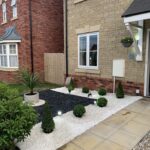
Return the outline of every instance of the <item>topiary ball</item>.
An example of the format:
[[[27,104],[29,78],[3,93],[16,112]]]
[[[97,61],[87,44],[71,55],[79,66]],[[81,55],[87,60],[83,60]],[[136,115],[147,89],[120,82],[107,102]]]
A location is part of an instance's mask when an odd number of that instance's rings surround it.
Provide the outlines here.
[[[106,95],[107,93],[105,89],[104,88],[100,88],[98,92],[99,95],[102,96]]]
[[[97,104],[99,107],[103,107],[107,106],[108,100],[106,98],[102,97],[98,99],[97,100]]]
[[[73,113],[76,117],[81,118],[84,114],[86,111],[85,107],[83,105],[79,104],[80,105],[76,105],[73,110]]]
[[[89,88],[85,87],[82,88],[82,93],[84,93],[88,94],[89,92]]]

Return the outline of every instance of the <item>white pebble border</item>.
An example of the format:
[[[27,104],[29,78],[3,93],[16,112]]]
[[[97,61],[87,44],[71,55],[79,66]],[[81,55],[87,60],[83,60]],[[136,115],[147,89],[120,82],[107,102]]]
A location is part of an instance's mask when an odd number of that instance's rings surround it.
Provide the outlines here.
[[[55,129],[51,134],[44,134],[42,131],[41,127],[41,123],[35,125],[32,130],[30,135],[25,141],[18,144],[18,145],[21,149],[22,150],[55,150],[59,148],[72,140],[83,133],[87,130],[91,128],[110,116],[115,113],[129,105],[141,99],[141,97],[137,96],[127,96],[126,95],[124,99],[117,99],[115,95],[113,94],[107,94],[106,98],[108,99],[108,103],[107,107],[101,108],[95,105],[90,105],[86,107],[86,114],[81,119],[74,117],[72,111],[66,113],[61,116],[58,116],[54,118],[56,128]],[[87,94],[85,94],[81,93],[81,89],[76,89],[70,94],[87,97]],[[64,93],[68,93],[67,89],[64,87],[62,88],[54,89],[55,91]],[[92,98],[97,98],[99,97],[96,91],[91,91],[92,95],[93,95]]]

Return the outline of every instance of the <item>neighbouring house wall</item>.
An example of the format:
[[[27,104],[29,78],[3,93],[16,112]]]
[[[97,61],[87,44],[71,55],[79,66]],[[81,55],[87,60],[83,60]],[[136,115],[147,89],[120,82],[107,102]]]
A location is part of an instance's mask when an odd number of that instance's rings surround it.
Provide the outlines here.
[[[28,0],[22,0],[24,1],[19,0],[17,1],[18,15],[18,19],[14,20],[12,20],[12,9],[10,5],[11,5],[11,0],[8,0],[6,1],[7,5],[7,23],[3,24],[2,23],[2,9],[0,4],[0,35],[2,35],[5,31],[6,28],[10,27],[15,25],[16,27],[16,31],[19,33],[22,38],[21,43],[18,44],[18,48],[19,64],[19,68],[21,69],[25,68],[29,68],[30,69],[30,49],[30,45],[29,28],[29,7]],[[17,81],[18,79],[18,71],[17,71],[14,69],[4,69],[0,68],[0,81],[12,83]]]
[[[63,29],[63,1],[61,0],[43,0],[39,1],[35,0],[32,0],[32,8],[33,32],[33,41],[34,61],[34,68],[36,72],[40,73],[41,80],[44,80],[44,73],[45,75],[44,68],[44,53],[63,53],[64,51]]]
[[[63,1],[61,0],[41,0],[43,1],[32,0],[32,14],[33,36],[33,50],[34,64],[34,68],[35,72],[39,73],[40,79],[42,81],[44,81],[44,53],[63,53],[64,49],[63,42]],[[19,70],[28,68],[31,69],[31,58],[30,37],[30,31],[29,10],[29,0],[17,0],[18,18],[15,20],[10,20],[12,19],[12,15],[11,0],[6,0],[7,6],[7,14],[8,22],[5,24],[1,24],[2,22],[2,9],[0,5],[0,34],[1,36],[4,32],[6,28],[10,27],[15,25],[16,27],[17,32],[19,33],[22,38],[21,43],[20,42],[18,46],[19,66]],[[0,81],[8,82],[10,83],[19,81],[18,80],[18,69],[17,71],[13,69],[4,69],[0,68]]]
[[[112,75],[112,65],[113,59],[125,59],[125,77],[117,80],[122,80],[126,93],[135,94],[136,89],[140,89],[141,94],[143,94],[144,76],[145,52],[145,48],[143,51],[143,61],[139,62],[132,60],[128,60],[128,49],[124,48],[120,42],[121,39],[126,36],[131,36],[127,31],[122,18],[120,17],[123,13],[129,6],[133,0],[86,0],[75,4],[73,0],[68,0],[68,33],[69,65],[69,72],[70,76],[73,76],[78,86],[84,86],[82,85],[88,86],[91,88],[106,87],[110,91],[112,91],[113,84]],[[100,39],[99,44],[100,42],[99,61],[99,70],[90,70],[78,69],[78,34],[82,33],[91,32],[98,31],[100,35]]]
[[[65,57],[63,53],[45,53],[44,56],[44,63],[45,77],[45,81],[48,82],[58,84],[62,84],[60,85],[64,84],[64,80],[65,68],[64,69],[65,61],[64,59]]]

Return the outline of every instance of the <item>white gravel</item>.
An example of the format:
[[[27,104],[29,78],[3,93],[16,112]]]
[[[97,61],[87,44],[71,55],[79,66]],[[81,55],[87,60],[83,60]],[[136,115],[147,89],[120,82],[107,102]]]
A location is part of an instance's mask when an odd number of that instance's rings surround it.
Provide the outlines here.
[[[106,98],[108,99],[108,103],[107,107],[103,108],[99,108],[98,106],[94,105],[90,105],[86,107],[86,114],[81,119],[74,117],[72,111],[62,115],[63,116],[58,116],[54,118],[55,123],[56,127],[54,131],[50,134],[44,134],[41,129],[41,123],[35,125],[32,130],[31,132],[31,136],[28,137],[25,141],[18,144],[18,145],[21,149],[22,150],[55,150],[60,147],[72,140],[79,135],[80,135],[87,130],[91,128],[100,122],[109,117],[113,114],[140,99],[142,98],[138,96],[127,96],[126,95],[124,99],[117,99],[114,94],[107,94]],[[87,97],[87,94],[85,94],[81,93],[81,89],[75,89],[72,93],[73,95],[77,95]],[[64,93],[68,93],[67,89],[64,86],[63,88],[59,88],[54,90],[56,91]],[[92,95],[91,99],[92,98],[97,98],[99,97],[96,91],[91,91]]]

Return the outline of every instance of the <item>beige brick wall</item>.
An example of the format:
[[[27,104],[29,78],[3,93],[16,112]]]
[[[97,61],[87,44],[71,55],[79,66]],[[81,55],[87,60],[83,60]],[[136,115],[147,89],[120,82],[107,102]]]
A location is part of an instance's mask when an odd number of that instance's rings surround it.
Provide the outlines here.
[[[142,62],[137,62],[133,60],[129,60],[127,53],[128,50],[121,45],[120,39],[130,34],[127,31],[122,19],[121,16],[133,0],[88,0],[75,4],[73,0],[68,0],[68,39],[69,39],[68,43],[69,47],[68,46],[69,52],[69,74],[76,74],[90,76],[94,76],[104,78],[112,78],[112,63],[113,59],[123,58],[126,62],[125,74],[125,78],[122,80],[135,82],[140,83],[144,83],[144,72],[145,56]],[[77,37],[78,33],[91,32],[93,31],[99,31],[100,35],[100,44],[99,67],[99,71],[89,71],[91,70],[86,71],[78,68],[78,48]],[[145,46],[144,48],[143,56],[145,53]]]

